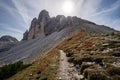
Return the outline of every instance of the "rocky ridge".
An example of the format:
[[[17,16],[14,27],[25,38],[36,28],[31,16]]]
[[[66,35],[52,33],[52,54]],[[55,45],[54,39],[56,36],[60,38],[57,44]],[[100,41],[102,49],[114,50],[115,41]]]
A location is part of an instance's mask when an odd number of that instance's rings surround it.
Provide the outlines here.
[[[6,36],[2,36],[0,39],[0,42],[17,42],[19,41],[15,38],[11,36],[5,35]]]
[[[6,36],[2,36],[0,39],[0,53],[6,51],[7,51],[15,45],[18,41],[17,39],[11,36],[5,35]]]
[[[79,18],[75,16],[71,17],[71,16],[66,17],[63,15],[58,15],[55,17],[51,17],[49,16],[49,12],[45,10],[42,10],[39,15],[38,20],[37,18],[33,18],[32,23],[31,21],[31,25],[30,27],[28,32],[28,30],[24,33],[23,38],[23,40],[28,40],[36,38],[39,36],[45,36],[49,35],[54,32],[58,32],[65,28],[70,27],[74,27],[75,29],[77,25],[78,26],[82,29],[80,30],[85,30],[93,32],[100,33],[100,34],[103,33],[111,33],[115,31],[115,30],[110,28],[103,25],[98,25],[92,22]]]
[[[0,65],[3,65],[17,62],[18,61],[22,61],[30,63],[36,61],[39,57],[36,55],[43,56],[42,52],[44,51],[44,54],[47,53],[58,45],[63,41],[70,37],[75,35],[81,32],[89,33],[100,34],[107,34],[115,32],[115,30],[105,26],[99,25],[96,24],[86,20],[84,20],[80,18],[74,17],[76,16],[71,17],[71,16],[66,17],[62,15],[59,15],[55,17],[50,18],[48,11],[44,10],[42,10],[39,15],[38,19],[36,18],[35,18],[32,20],[30,28],[24,34],[22,41],[21,41],[9,50],[0,54],[0,61],[3,63]]]

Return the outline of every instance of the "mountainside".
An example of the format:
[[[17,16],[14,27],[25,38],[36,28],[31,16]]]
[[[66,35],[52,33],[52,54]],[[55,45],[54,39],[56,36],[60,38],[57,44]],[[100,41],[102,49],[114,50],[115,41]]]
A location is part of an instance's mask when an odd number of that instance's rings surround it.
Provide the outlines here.
[[[66,17],[63,15],[59,15],[55,17],[52,17],[52,19],[49,15],[48,11],[44,10],[42,10],[39,15],[38,19],[36,18],[33,19],[31,23],[31,25],[29,29],[29,32],[28,30],[24,33],[23,40],[28,40],[33,39],[39,36],[45,36],[49,35],[54,32],[58,32],[66,28],[71,27],[75,28],[79,26],[80,29],[83,30],[87,30],[93,32],[100,33],[100,34],[104,33],[108,34],[106,33],[111,33],[115,31],[115,30],[112,29],[103,25],[98,25],[92,22],[85,20],[82,19],[75,16],[71,17],[71,16]]]
[[[81,32],[77,34],[72,36],[65,40],[61,42],[58,46],[51,50],[48,54],[42,55],[43,56],[38,58],[40,59],[38,60],[31,65],[31,66],[26,69],[21,71],[10,78],[8,80],[49,80],[120,80],[120,39],[120,33],[108,35],[101,35],[93,36],[88,33],[81,31]]]
[[[1,65],[17,62],[17,61],[22,60],[26,62],[33,62],[37,60],[35,59],[40,58],[36,55],[40,54],[43,55],[42,52],[46,52],[43,54],[47,53],[63,41],[68,38],[83,31],[89,34],[93,33],[94,35],[109,34],[117,31],[115,31],[115,30],[105,26],[99,25],[96,24],[89,21],[78,18],[74,16],[75,17],[68,16],[70,17],[66,17],[62,15],[59,15],[55,17],[50,18],[48,11],[44,10],[42,10],[39,15],[38,19],[36,18],[33,19],[31,23],[31,25],[28,31],[25,32],[23,37],[22,41],[17,44],[8,51],[4,52],[1,53],[0,56]]]
[[[7,51],[13,47],[18,41],[16,38],[9,36],[5,35],[7,36],[2,36],[0,39],[0,53],[6,51]]]
[[[6,36],[2,36],[0,39],[0,42],[17,42],[19,41],[15,38],[11,36],[5,35]]]
[[[16,44],[16,45],[7,51],[3,52],[0,53],[0,67],[7,64],[11,64],[4,67],[0,68],[0,78],[4,79],[8,78],[8,80],[72,80],[120,80],[120,48],[120,32],[103,25],[98,25],[94,23],[80,18],[75,17],[68,16],[70,17],[66,17],[62,15],[59,15],[55,17],[50,18],[48,11],[44,10],[42,10],[39,15],[38,20],[36,17],[32,20],[30,28],[23,34],[23,38],[22,41],[18,42],[13,38],[13,39],[9,37],[8,38],[4,37],[0,40],[9,42],[14,43],[15,40]],[[21,62],[17,62],[23,60],[24,64]]]

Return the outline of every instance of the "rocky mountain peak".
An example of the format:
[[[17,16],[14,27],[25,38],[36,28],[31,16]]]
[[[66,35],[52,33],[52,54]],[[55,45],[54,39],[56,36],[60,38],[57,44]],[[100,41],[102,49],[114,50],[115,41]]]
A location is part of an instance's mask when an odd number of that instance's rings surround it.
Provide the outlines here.
[[[38,21],[36,17],[34,19],[33,17],[32,23],[37,23]]]
[[[21,40],[27,40],[28,38],[28,33],[29,33],[27,29],[23,35],[23,39]]]
[[[6,36],[2,36],[0,39],[0,42],[17,42],[19,41],[15,38],[11,36],[7,35],[4,35]]]
[[[44,24],[47,24],[50,20],[49,12],[45,10],[42,10],[39,15],[38,20],[39,24],[41,24],[41,22],[44,22]]]
[[[23,40],[28,40],[33,39],[40,36],[45,36],[49,35],[54,32],[58,32],[65,28],[71,27],[75,28],[77,26],[81,27],[79,28],[81,29],[88,30],[92,32],[96,32],[96,30],[98,34],[98,32],[101,33],[109,33],[114,32],[114,30],[110,28],[108,28],[105,26],[101,26],[89,21],[79,18],[75,16],[71,17],[71,16],[66,17],[63,15],[57,15],[56,17],[52,17],[52,19],[49,15],[49,12],[45,10],[42,10],[39,15],[38,18],[37,20],[37,18],[33,18],[32,22],[31,20],[31,25],[29,31],[27,31],[24,33]]]

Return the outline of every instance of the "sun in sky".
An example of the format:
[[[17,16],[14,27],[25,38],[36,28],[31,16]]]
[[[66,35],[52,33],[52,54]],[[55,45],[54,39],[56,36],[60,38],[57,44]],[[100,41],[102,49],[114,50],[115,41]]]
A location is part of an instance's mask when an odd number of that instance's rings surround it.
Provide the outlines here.
[[[74,9],[74,3],[70,0],[68,0],[64,2],[62,6],[62,9],[65,14],[68,15],[72,13]]]

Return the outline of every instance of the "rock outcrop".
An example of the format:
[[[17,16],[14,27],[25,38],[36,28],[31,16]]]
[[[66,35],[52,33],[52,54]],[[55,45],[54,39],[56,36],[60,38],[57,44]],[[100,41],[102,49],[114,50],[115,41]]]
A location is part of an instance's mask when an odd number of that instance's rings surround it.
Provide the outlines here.
[[[66,17],[63,15],[59,15],[55,17],[50,17],[48,12],[46,10],[42,10],[44,11],[41,11],[38,18],[34,18],[31,23],[29,30],[24,33],[23,41],[21,41],[18,43],[13,47],[10,50],[0,53],[0,61],[4,63],[1,65],[13,63],[21,60],[27,62],[33,62],[39,58],[38,55],[39,53],[41,57],[42,56],[44,51],[46,52],[43,54],[46,54],[51,50],[61,43],[63,41],[66,39],[70,38],[72,36],[77,34],[81,32],[85,32],[89,34],[89,35],[93,33],[95,34],[99,33],[99,34],[115,32],[116,31],[112,29],[105,26],[99,25],[96,24],[86,20],[84,20],[75,16],[71,17],[71,16]],[[24,41],[25,40],[27,41]]]
[[[21,40],[27,40],[28,38],[28,31],[27,29],[23,35],[23,39]]]
[[[16,38],[6,35],[7,36],[2,36],[0,39],[0,53],[6,51],[7,51],[13,47],[18,41]]]
[[[23,40],[28,40],[33,39],[37,37],[43,35],[41,36],[45,36],[45,34],[44,30],[47,25],[48,24],[50,20],[49,13],[45,10],[41,11],[41,13],[39,15],[38,19],[36,18],[33,19],[31,23],[31,25],[29,31],[27,31],[24,33]]]
[[[3,35],[0,39],[0,42],[18,42],[18,40],[16,38],[6,35],[4,37]]]
[[[40,36],[45,36],[49,35],[54,32],[58,32],[67,27],[72,27],[76,28],[76,26],[80,26],[82,28],[80,29],[89,30],[92,32],[103,33],[110,33],[116,31],[112,29],[102,25],[98,25],[92,22],[79,18],[75,16],[71,17],[71,16],[66,17],[63,15],[59,15],[55,17],[52,17],[52,19],[49,15],[48,11],[44,10],[42,10],[39,15],[38,19],[36,18],[33,19],[31,23],[31,25],[29,31],[26,31],[23,36],[23,40],[28,40],[33,39]]]

